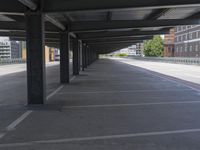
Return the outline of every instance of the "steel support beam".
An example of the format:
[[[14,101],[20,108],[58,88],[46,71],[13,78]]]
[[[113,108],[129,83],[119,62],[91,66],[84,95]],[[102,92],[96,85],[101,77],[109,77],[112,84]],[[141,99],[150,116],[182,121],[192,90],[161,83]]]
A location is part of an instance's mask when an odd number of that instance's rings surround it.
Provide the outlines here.
[[[1,12],[4,14],[22,14],[26,11],[26,7],[23,7],[25,6],[18,1],[16,0],[1,0],[0,11]]]
[[[83,40],[96,39],[106,39],[123,37],[136,37],[152,35],[156,35],[165,34],[169,33],[169,29],[167,28],[168,29],[164,29],[156,31],[137,31],[139,30],[135,31],[110,31],[96,32],[80,33],[78,35],[79,38]]]
[[[24,37],[9,37],[11,41],[26,41],[26,38]],[[59,39],[45,39],[44,42],[47,43],[60,43]]]
[[[79,48],[78,44],[79,46],[78,39],[73,39],[73,75],[78,75],[79,73],[79,51],[78,53],[79,49]]]
[[[13,38],[18,37],[25,38],[26,36],[26,35],[25,31],[0,31],[0,36],[4,36],[13,37]],[[47,38],[51,39],[54,38],[55,39],[59,39],[60,37],[59,33],[45,33],[45,39],[49,39]]]
[[[132,42],[132,44],[136,43],[143,42],[143,40],[123,40],[125,41],[119,40],[121,41],[112,41],[104,42],[106,41],[102,42],[91,42],[86,44],[91,45],[99,45],[104,44],[102,45],[107,44],[117,44],[130,43],[131,44]]]
[[[0,30],[3,31],[14,31],[21,32],[25,32],[26,26],[25,22],[21,22],[9,21],[0,21]],[[45,22],[45,25],[46,33],[58,33],[59,31],[55,26],[48,22]]]
[[[45,14],[45,19],[54,25],[62,30],[65,30],[66,29],[64,25],[63,24],[53,17],[47,14]],[[17,0],[20,2],[24,5],[30,9],[34,11],[38,8],[38,5],[31,0]]]
[[[120,0],[116,1],[112,0],[103,0],[99,1],[95,0],[86,0],[83,4],[82,0],[69,1],[63,0],[57,0],[59,1],[51,0],[44,0],[42,9],[44,13],[67,12],[74,12],[74,11],[78,12],[85,11],[101,11],[122,10],[135,10],[154,9],[169,8],[190,7],[196,7],[200,6],[199,0],[169,0],[165,1],[161,0],[133,0],[135,1],[129,0]],[[23,13],[27,10],[26,9],[19,1],[13,0],[2,0],[0,7],[0,12],[9,13]],[[28,5],[24,3],[28,7],[31,3],[27,3],[30,4]],[[28,0],[23,0],[26,1],[30,1]],[[35,6],[34,5],[33,10]]]
[[[86,67],[86,44],[84,43],[82,43],[82,70],[83,72]]]
[[[78,39],[78,71],[80,71],[80,66],[81,60],[80,62],[81,58],[81,54],[80,56],[81,52],[80,54],[81,48],[80,41]]]
[[[83,40],[84,43],[98,43],[101,42],[99,43],[104,42],[114,42],[127,41],[142,40],[146,40],[151,39],[154,37],[152,36],[144,36],[140,37],[120,37],[116,38],[102,39],[95,39]]]
[[[90,60],[89,56],[89,53],[90,49],[88,45],[86,47],[86,68],[89,64],[89,58]]]
[[[28,93],[28,104],[44,104],[46,98],[45,85],[45,68],[44,51],[45,53],[44,46],[44,15],[39,13],[27,13],[25,17],[26,17],[26,24],[27,30],[26,28],[27,48],[27,81],[28,87],[27,85]]]
[[[78,33],[79,32],[93,32],[109,30],[124,29],[134,29],[152,27],[172,27],[180,25],[196,25],[200,24],[200,20],[198,19],[166,19],[164,20],[142,20],[126,21],[128,20],[113,21],[107,22],[103,21],[99,21],[73,22],[71,24],[71,31],[74,32]]]
[[[84,3],[80,0],[73,1],[59,0],[58,1],[52,0],[45,0],[44,3],[44,9],[43,7],[44,12],[61,12],[88,11],[101,11],[120,10],[137,10],[152,9],[169,8],[188,7],[193,7],[200,6],[199,0],[166,0],[168,1],[158,0],[132,0],[103,0],[99,1],[95,0],[85,0]]]
[[[62,84],[69,83],[70,79],[69,81],[69,55],[70,43],[70,39],[69,32],[61,32],[60,35],[60,81]]]
[[[106,22],[102,21],[94,21],[76,22],[72,22],[70,26],[71,32],[79,33],[84,32],[96,32],[108,30],[113,31],[111,30],[128,29],[136,29],[152,27],[172,27],[180,25],[196,25],[200,24],[200,20],[198,19],[167,19],[163,20],[137,20],[131,21],[123,20]],[[25,25],[22,21],[21,23],[17,22],[5,21],[1,21],[0,24],[0,30],[5,30],[24,31],[25,27]],[[50,31],[57,32],[59,31],[53,26],[49,24],[47,24],[46,27],[46,31]]]

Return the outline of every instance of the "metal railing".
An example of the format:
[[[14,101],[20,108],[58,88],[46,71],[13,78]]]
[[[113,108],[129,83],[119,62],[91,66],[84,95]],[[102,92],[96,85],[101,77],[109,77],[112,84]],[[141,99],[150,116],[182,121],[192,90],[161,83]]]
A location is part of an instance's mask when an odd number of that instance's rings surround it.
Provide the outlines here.
[[[151,61],[161,62],[174,63],[181,64],[196,65],[200,65],[200,58],[196,58],[182,57],[134,57],[130,56],[132,57],[129,56],[129,58],[132,58],[140,60]]]
[[[18,58],[20,59],[0,59],[0,65],[13,64],[19,64],[27,62],[26,61],[22,59]]]

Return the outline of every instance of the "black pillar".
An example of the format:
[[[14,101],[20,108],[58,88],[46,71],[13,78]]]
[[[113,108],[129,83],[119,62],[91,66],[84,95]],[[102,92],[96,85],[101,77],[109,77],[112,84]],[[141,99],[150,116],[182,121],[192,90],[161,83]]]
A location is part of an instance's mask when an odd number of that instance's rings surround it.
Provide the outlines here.
[[[86,61],[87,67],[89,64],[89,46],[87,46],[86,49],[87,60]]]
[[[86,58],[86,45],[82,43],[82,70],[83,72],[86,67],[86,60],[85,62]]]
[[[77,39],[73,39],[73,75],[78,75],[79,73],[79,69],[78,62],[79,64],[78,55],[79,57],[78,50],[79,50],[78,45],[78,40]]]
[[[79,40],[78,43],[78,73],[80,70],[81,60],[80,62],[81,58],[81,54],[80,56],[81,52],[80,54],[81,48],[81,44]]]
[[[91,64],[92,58],[91,52],[91,48],[89,46],[89,66]]]
[[[70,41],[70,37],[68,32],[61,32],[60,35],[60,82],[63,83],[69,83],[69,53]]]
[[[44,46],[44,15],[41,13],[34,13],[30,12],[25,15],[26,19],[26,35],[27,55],[27,84],[28,100],[28,104],[44,104],[46,98],[45,85],[45,68],[44,51],[45,53]]]

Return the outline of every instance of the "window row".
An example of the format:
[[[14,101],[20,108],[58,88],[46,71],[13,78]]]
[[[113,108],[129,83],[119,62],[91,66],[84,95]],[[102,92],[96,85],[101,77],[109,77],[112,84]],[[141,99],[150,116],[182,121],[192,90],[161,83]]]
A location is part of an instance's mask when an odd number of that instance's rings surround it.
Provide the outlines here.
[[[189,29],[199,26],[197,25],[190,25],[186,26],[178,26],[175,28],[175,32],[181,32],[186,30]]]
[[[200,31],[194,31],[196,32],[192,32],[181,35],[175,37],[175,42],[182,42],[187,40],[191,40],[195,39],[200,38]]]
[[[191,45],[187,45],[187,44],[183,46],[182,45],[176,46],[175,47],[175,51],[178,52],[196,52],[200,51],[200,44]]]

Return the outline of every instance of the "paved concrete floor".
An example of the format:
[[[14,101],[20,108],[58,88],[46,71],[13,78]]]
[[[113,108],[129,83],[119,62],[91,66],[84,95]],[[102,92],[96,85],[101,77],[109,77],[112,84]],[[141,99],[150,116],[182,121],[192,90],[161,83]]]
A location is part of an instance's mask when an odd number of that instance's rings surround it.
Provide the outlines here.
[[[115,60],[103,59],[96,62],[90,66],[78,76],[68,85],[60,86],[49,99],[46,106],[36,106],[28,107],[22,106],[14,107],[14,105],[0,107],[0,150],[64,150],[68,149],[73,150],[86,150],[90,149],[95,150],[159,150],[196,150],[200,149],[200,122],[199,118],[200,112],[200,95],[199,91],[184,85],[180,81],[173,82],[173,79],[170,80],[161,74],[156,73],[131,65],[126,64]],[[51,69],[52,73],[50,78],[54,78],[54,76],[57,72],[56,67]]]
[[[140,67],[153,71],[170,76],[176,77],[176,78],[191,82],[195,83],[200,84],[200,66],[194,65],[177,64],[161,62],[156,62],[140,60],[135,59],[131,58],[130,59],[124,58],[111,58],[131,65],[132,65]]]

